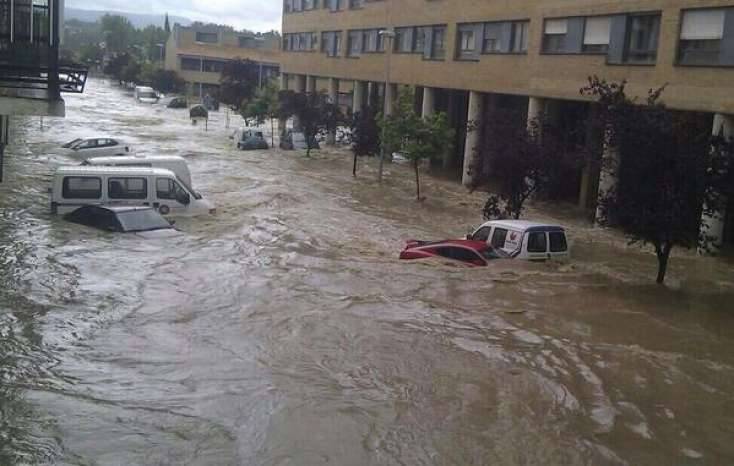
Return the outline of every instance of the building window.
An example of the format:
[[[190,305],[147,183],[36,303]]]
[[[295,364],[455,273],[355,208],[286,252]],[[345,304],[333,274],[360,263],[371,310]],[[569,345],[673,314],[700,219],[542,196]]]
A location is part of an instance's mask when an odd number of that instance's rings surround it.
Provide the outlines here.
[[[625,54],[626,62],[631,63],[639,63],[644,64],[655,63],[657,55],[657,50],[660,21],[660,15],[646,15],[630,16],[628,20],[627,48]]]
[[[214,43],[214,44],[218,43],[218,34],[216,33],[204,32],[196,32],[196,42],[209,43]]]
[[[362,8],[362,0],[349,0],[349,8],[352,9],[357,9]]]
[[[545,21],[543,40],[543,52],[550,53],[562,53],[565,49],[566,36],[568,31],[568,23],[567,19],[550,19]]]
[[[432,28],[431,52],[430,57],[433,59],[443,59],[445,56],[445,44],[446,26],[437,26]]]
[[[201,62],[199,59],[189,58],[181,58],[181,69],[189,71],[201,71]]]
[[[424,27],[415,27],[415,38],[413,46],[413,52],[416,53],[423,54],[425,49],[426,39],[426,32]]]
[[[720,65],[720,56],[725,23],[726,9],[707,9],[705,10],[691,10],[683,12],[680,35],[679,54],[679,63],[693,65]]]
[[[361,41],[362,31],[349,31],[348,36],[347,50],[348,56],[352,57],[356,57],[360,55],[361,51]]]
[[[363,48],[362,46],[364,52],[378,52],[378,42],[379,30],[364,30],[363,33]]]
[[[284,13],[289,13],[293,11],[293,0],[284,0],[284,2],[283,9]]]
[[[256,48],[256,42],[254,37],[244,36],[238,36],[238,46],[241,48]]]
[[[484,26],[483,53],[501,53],[501,27],[502,23],[489,23]]]
[[[459,33],[459,56],[465,56],[469,55],[473,53],[476,47],[474,30],[460,30]]]
[[[330,9],[330,11],[338,11],[343,9],[343,4],[344,0],[328,0],[324,3],[324,7]]]
[[[528,43],[529,22],[525,21],[512,22],[511,32],[512,30],[511,36],[510,51],[513,53],[527,53]]]
[[[207,72],[213,72],[218,73],[222,71],[223,66],[223,62],[219,61],[208,60],[204,60],[203,63],[203,67],[202,71]]]
[[[611,25],[611,17],[586,17],[584,27],[584,36],[582,50],[585,53],[599,53],[606,54],[609,48]]]
[[[408,53],[412,52],[412,28],[396,28],[395,31],[394,48],[395,52]]]

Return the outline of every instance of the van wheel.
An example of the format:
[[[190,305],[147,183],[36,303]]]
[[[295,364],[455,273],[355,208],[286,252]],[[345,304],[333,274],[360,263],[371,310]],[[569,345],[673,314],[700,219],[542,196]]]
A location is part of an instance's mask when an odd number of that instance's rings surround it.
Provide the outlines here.
[[[170,208],[166,205],[161,205],[159,208],[159,213],[163,215],[166,215],[170,213]]]

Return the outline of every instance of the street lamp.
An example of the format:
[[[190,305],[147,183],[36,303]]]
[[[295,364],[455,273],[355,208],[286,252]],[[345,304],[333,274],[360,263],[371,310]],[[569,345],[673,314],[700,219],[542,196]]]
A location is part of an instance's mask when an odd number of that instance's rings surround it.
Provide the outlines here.
[[[390,63],[393,45],[393,39],[395,36],[395,31],[391,28],[382,30],[378,32],[383,39],[383,43],[386,50],[386,54],[385,85],[383,95],[384,99],[383,114],[383,118],[387,117],[388,115],[391,103],[389,100],[391,98],[389,89],[391,84],[390,81]],[[384,161],[385,157],[385,146],[386,126],[383,124],[381,139],[380,158],[378,174],[378,181],[382,183]]]

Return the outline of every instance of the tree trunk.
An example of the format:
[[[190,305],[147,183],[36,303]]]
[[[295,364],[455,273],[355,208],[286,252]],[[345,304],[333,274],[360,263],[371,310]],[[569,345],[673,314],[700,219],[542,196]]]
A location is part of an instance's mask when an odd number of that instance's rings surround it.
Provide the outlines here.
[[[416,192],[417,200],[419,201],[421,200],[420,191],[419,169],[419,160],[416,158],[414,161],[415,178],[416,184]]]
[[[355,151],[353,158],[353,177],[356,177],[357,167],[357,155]]]
[[[666,242],[661,245],[655,245],[658,262],[658,272],[656,282],[659,284],[663,284],[665,279],[669,257],[670,253],[672,249],[672,244]]]
[[[271,115],[270,121],[271,125],[271,148],[274,148],[274,120]]]

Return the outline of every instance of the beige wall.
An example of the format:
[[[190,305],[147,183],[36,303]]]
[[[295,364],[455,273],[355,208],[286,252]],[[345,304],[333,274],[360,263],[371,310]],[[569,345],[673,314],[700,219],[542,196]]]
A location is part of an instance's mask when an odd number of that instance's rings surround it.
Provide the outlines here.
[[[287,14],[283,17],[283,33],[338,30],[343,30],[341,57],[332,59],[320,52],[283,52],[281,62],[281,72],[363,80],[382,81],[385,75],[385,54],[362,54],[360,58],[343,57],[346,47],[346,31],[350,29],[448,24],[445,61],[424,60],[420,55],[392,54],[392,81],[407,84],[566,99],[580,99],[579,88],[584,85],[588,76],[596,74],[608,80],[628,79],[630,93],[645,97],[649,88],[669,84],[663,96],[669,106],[682,109],[712,111],[734,114],[734,68],[674,66],[679,28],[680,10],[684,8],[734,5],[731,0],[629,0],[613,1],[591,0],[385,0],[377,2],[366,2],[363,9],[334,12],[325,9]],[[636,12],[641,11],[662,11],[661,31],[657,62],[654,66],[605,65],[606,56],[582,55],[540,55],[543,18]],[[530,39],[527,55],[482,55],[478,62],[454,61],[456,23],[515,19],[530,19]]]

